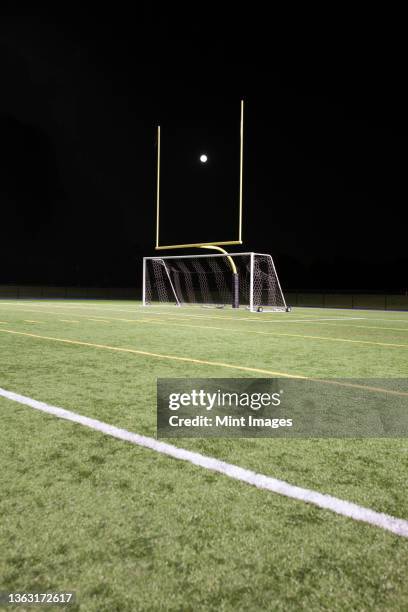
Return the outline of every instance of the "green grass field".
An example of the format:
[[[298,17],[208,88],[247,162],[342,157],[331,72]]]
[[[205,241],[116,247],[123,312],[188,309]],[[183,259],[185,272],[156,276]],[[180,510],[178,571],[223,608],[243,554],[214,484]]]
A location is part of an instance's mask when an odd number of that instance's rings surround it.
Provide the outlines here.
[[[43,413],[0,396],[0,551],[0,591],[76,590],[78,603],[66,609],[87,611],[184,610],[363,611],[408,610],[408,539],[311,505],[275,494]],[[290,313],[252,314],[245,310],[160,307],[145,308],[133,302],[83,301],[4,301],[0,301],[0,387],[141,434],[156,437],[156,381],[158,377],[269,377],[278,373],[324,379],[334,378],[385,379],[390,389],[406,376],[408,361],[408,313],[297,308]],[[407,477],[408,449],[407,439],[315,439],[289,440],[267,439],[178,439],[171,443],[299,486],[332,495],[393,516],[408,519]]]

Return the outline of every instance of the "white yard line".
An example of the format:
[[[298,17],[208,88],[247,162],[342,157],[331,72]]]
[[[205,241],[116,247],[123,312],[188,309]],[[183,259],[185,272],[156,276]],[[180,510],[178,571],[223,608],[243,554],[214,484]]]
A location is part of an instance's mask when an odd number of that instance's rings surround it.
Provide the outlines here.
[[[265,475],[194,452],[125,430],[91,418],[0,388],[0,396],[13,401],[52,415],[87,427],[113,437],[192,464],[224,475],[235,480],[294,499],[308,503],[346,517],[378,527],[403,537],[408,537],[408,521],[369,509],[348,501],[305,488],[299,487]]]
[[[267,319],[263,313],[252,317],[249,313],[244,316],[223,316],[215,315],[215,316],[200,314],[190,314],[181,310],[180,313],[183,317],[202,319],[219,319],[260,323],[317,323],[320,321],[363,321],[368,319],[368,317],[352,317],[348,316],[340,317],[320,317],[300,319],[292,319],[285,313],[279,313],[271,316],[279,316],[279,319]],[[68,304],[50,304],[49,302],[40,304],[31,302],[15,303],[13,301],[13,306],[39,306],[41,310],[33,310],[25,312],[44,312],[43,308],[60,308],[86,310],[99,310],[117,312],[125,312],[129,315],[139,316],[141,312],[140,309],[134,310],[119,308],[112,308],[87,304],[76,305]],[[147,308],[143,310],[143,316],[155,315],[160,316],[168,316],[180,318],[179,314],[173,310],[163,310],[158,312]],[[6,305],[10,306],[10,303],[0,301],[0,305]],[[58,313],[48,313],[52,315]]]
[[[153,315],[162,317],[169,316],[179,321],[185,317],[212,320],[233,320],[234,322],[245,321],[243,322],[281,324],[292,323],[299,324],[306,323],[330,325],[332,321],[335,327],[337,322],[343,323],[342,327],[347,327],[348,321],[385,322],[389,324],[396,323],[405,323],[408,325],[408,319],[383,318],[368,316],[352,316],[346,315],[341,317],[331,316],[322,317],[314,316],[307,318],[293,318],[285,313],[277,313],[268,319],[266,313],[249,316],[214,316],[202,314],[185,312],[175,311],[174,308],[163,307],[163,310],[155,311],[148,308],[143,309],[143,315]],[[102,304],[55,304],[54,302],[16,301],[0,301],[0,307],[4,307],[17,306],[22,307],[30,305],[36,308],[32,310],[23,308],[22,310],[26,312],[44,312],[48,314],[63,314],[43,310],[50,307],[60,309],[82,309],[86,311],[93,310],[119,312],[126,313],[131,316],[139,316],[141,309],[140,305],[133,305],[126,309],[115,308]],[[395,331],[408,331],[408,327],[405,329],[379,326],[378,330]],[[370,327],[365,325],[359,326],[350,324],[349,327],[358,327],[370,329],[378,329],[376,327]],[[86,317],[78,313],[77,316]],[[340,310],[338,309],[327,309],[330,310]]]
[[[366,320],[366,317],[331,317],[308,319],[293,319],[285,317],[279,320],[271,319],[266,319],[263,314],[255,315],[252,317],[244,316],[211,316],[182,313],[182,316],[193,318],[198,318],[216,320],[234,320],[235,322],[242,321],[246,321],[260,323],[276,323],[280,324],[293,323],[303,323],[307,322],[314,323],[318,323],[322,321],[339,321]],[[179,317],[178,313],[166,312],[146,311],[146,315],[151,314],[162,316],[168,316]]]

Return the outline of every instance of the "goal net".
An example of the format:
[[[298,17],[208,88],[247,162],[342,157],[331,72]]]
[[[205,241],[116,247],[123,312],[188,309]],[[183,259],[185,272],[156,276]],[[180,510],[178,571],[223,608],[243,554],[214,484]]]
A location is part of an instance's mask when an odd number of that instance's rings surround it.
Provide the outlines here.
[[[273,260],[271,255],[254,253],[232,253],[228,254],[209,254],[178,256],[146,257],[143,261],[143,305],[162,304],[181,306],[185,304],[194,304],[210,307],[246,307],[252,311],[283,311],[287,309]]]

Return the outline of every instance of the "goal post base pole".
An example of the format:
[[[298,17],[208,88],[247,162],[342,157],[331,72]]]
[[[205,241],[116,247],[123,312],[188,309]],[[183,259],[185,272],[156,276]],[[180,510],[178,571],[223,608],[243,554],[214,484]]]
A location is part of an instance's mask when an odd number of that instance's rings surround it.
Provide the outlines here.
[[[239,308],[239,276],[237,268],[235,262],[231,256],[226,250],[221,247],[217,245],[202,245],[197,248],[211,249],[218,251],[225,255],[231,267],[232,273],[232,308]]]
[[[239,308],[239,277],[238,273],[233,273],[232,276],[232,308]]]

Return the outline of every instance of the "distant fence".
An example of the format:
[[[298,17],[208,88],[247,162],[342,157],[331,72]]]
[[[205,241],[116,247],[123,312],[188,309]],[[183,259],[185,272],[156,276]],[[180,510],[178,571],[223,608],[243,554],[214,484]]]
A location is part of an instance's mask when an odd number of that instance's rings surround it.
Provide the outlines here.
[[[321,292],[317,293],[305,292],[285,292],[285,298],[288,305],[303,307],[342,308],[393,310],[408,310],[408,295],[395,294],[333,293]],[[141,291],[136,288],[106,288],[84,287],[30,286],[0,285],[0,299],[37,299],[125,299],[134,300],[141,299]]]
[[[394,294],[390,294],[340,293],[327,293],[289,292],[285,294],[286,303],[293,306],[331,308],[343,308],[393,310],[408,310],[408,295]]]
[[[0,298],[19,299],[41,298],[54,299],[140,299],[140,292],[135,288],[106,288],[84,287],[77,287],[69,286],[65,287],[55,286],[28,286],[6,285],[0,285]]]

